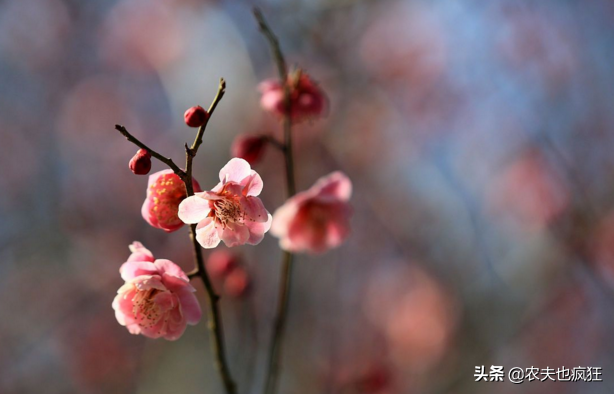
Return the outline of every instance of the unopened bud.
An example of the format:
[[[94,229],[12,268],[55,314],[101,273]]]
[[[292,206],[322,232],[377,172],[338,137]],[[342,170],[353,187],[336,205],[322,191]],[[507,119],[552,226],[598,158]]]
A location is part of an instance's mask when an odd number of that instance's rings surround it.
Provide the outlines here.
[[[193,106],[187,110],[184,114],[184,119],[186,124],[191,127],[199,127],[203,125],[207,120],[209,116],[208,112],[200,106]]]
[[[265,149],[267,141],[266,142],[266,137],[254,135],[240,134],[234,140],[231,147],[231,153],[232,157],[236,157],[244,159],[252,165],[260,161]]]
[[[131,171],[135,174],[139,175],[143,175],[148,174],[151,169],[151,155],[147,150],[143,149],[139,149],[135,155],[131,159],[129,163],[129,167]]]

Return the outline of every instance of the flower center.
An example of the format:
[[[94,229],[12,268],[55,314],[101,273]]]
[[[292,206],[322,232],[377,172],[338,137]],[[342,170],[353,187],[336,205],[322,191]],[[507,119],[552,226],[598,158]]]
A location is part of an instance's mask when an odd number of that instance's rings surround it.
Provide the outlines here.
[[[154,300],[155,296],[162,291],[156,289],[147,289],[149,290],[138,291],[133,300],[133,313],[138,322],[139,326],[152,328],[161,318],[161,310]]]
[[[244,213],[241,207],[239,202],[235,199],[231,197],[225,197],[225,198],[214,201],[212,210],[215,220],[219,223],[225,228],[228,223],[235,223],[241,221],[244,217]]]

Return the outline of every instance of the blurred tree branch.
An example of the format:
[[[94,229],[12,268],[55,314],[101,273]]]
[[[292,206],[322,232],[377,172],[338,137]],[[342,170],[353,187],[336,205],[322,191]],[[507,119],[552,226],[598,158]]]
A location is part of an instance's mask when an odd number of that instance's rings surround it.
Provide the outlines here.
[[[292,106],[288,81],[288,70],[278,39],[268,25],[262,13],[258,8],[254,8],[253,13],[261,31],[269,43],[273,58],[277,66],[281,85],[283,89],[284,116],[283,121],[284,141],[281,149],[284,155],[286,172],[286,190],[287,198],[293,196],[296,192],[292,143],[292,127],[291,114]],[[273,331],[269,349],[268,369],[266,374],[265,393],[272,394],[276,393],[281,351],[286,322],[291,284],[292,270],[294,255],[284,250],[282,258],[282,269],[278,303],[273,325]]]

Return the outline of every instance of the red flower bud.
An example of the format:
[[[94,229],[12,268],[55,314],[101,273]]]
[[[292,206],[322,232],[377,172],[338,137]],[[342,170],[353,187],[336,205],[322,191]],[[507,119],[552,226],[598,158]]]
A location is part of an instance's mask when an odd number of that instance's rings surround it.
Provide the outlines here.
[[[266,146],[266,138],[267,137],[243,134],[239,134],[234,140],[231,147],[231,156],[241,158],[253,165],[260,161],[261,158]]]
[[[207,111],[200,106],[193,106],[187,110],[184,114],[184,119],[186,124],[191,127],[199,127],[203,125],[208,119],[209,115]]]
[[[131,171],[135,174],[139,175],[143,175],[148,174],[151,169],[151,156],[149,152],[144,149],[139,149],[135,155],[131,159],[129,163],[129,167]]]

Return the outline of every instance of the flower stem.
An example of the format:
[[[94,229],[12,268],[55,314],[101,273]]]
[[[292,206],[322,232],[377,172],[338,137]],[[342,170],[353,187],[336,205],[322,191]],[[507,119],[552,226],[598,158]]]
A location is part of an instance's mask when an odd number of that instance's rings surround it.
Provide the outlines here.
[[[196,238],[196,224],[191,224],[190,229],[190,238],[192,242],[196,268],[188,274],[189,279],[199,276],[204,283],[210,311],[208,325],[210,332],[215,361],[215,365],[221,376],[226,394],[237,394],[236,385],[230,373],[225,351],[222,320],[218,304],[219,298],[214,289],[205,267],[201,249]],[[170,167],[184,182],[187,196],[194,195],[192,175],[193,160],[201,143],[209,119],[199,128],[194,142],[191,147],[185,146],[186,154],[186,167],[185,171],[181,169],[170,159],[149,148],[139,140],[128,132],[126,128],[120,125],[114,127],[131,142],[141,148],[146,150],[154,157]],[[224,95],[226,86],[224,79],[221,78],[217,93],[208,111],[210,117]]]
[[[222,320],[219,310],[219,298],[214,289],[205,267],[201,248],[196,237],[196,224],[190,224],[190,238],[192,242],[194,253],[196,266],[195,270],[191,273],[194,276],[198,275],[202,280],[206,290],[210,312],[208,326],[211,333],[211,338],[212,346],[215,357],[215,365],[221,376],[224,386],[226,394],[236,394],[236,385],[231,375],[226,357],[225,351]],[[222,77],[219,84],[218,91],[208,111],[208,117],[204,124],[200,126],[195,139],[191,147],[185,144],[186,156],[186,168],[184,182],[186,189],[187,197],[194,195],[192,179],[192,174],[193,160],[201,143],[209,119],[220,101],[224,95],[226,87],[225,81]]]
[[[115,125],[115,129],[119,131],[130,142],[136,145],[140,148],[145,150],[153,157],[165,164],[171,169],[183,180],[185,176],[185,172],[178,167],[173,161],[172,159],[165,157],[159,153],[153,150],[147,146],[131,134],[124,126],[120,125]]]
[[[290,94],[290,88],[287,82],[288,76],[287,66],[277,38],[271,30],[259,9],[255,8],[253,12],[261,31],[268,41],[273,57],[278,69],[280,80],[284,95],[284,117],[283,122],[284,140],[282,150],[284,154],[286,181],[286,193],[288,198],[294,195],[296,191],[292,142],[292,127],[291,112],[292,106]],[[281,278],[279,289],[279,298],[274,321],[268,356],[268,367],[265,386],[265,394],[276,394],[280,363],[280,358],[287,317],[294,257],[292,253],[284,250],[282,259]]]
[[[212,284],[205,268],[201,249],[196,239],[196,223],[190,226],[190,237],[193,245],[195,258],[197,266],[196,273],[202,280],[205,286],[210,311],[208,325],[211,335],[211,339],[215,360],[215,365],[222,379],[226,394],[237,394],[236,385],[232,377],[229,369],[225,351],[223,329],[222,321],[218,303],[219,297],[213,288]]]

